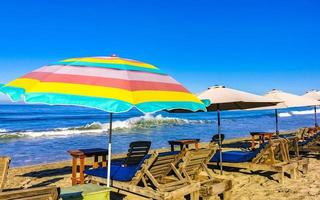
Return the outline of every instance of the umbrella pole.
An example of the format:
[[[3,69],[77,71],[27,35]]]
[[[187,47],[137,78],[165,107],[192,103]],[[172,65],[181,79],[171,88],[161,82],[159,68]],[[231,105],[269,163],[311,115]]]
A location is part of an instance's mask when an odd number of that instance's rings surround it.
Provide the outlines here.
[[[220,169],[220,173],[222,176],[223,172],[222,157],[222,148],[221,133],[220,114],[219,105],[217,105],[217,112],[218,124],[218,128],[219,144],[219,154],[220,160],[219,159],[220,163],[219,161]]]
[[[314,107],[314,115],[315,123],[315,127],[318,127],[317,118],[317,109],[315,105]]]
[[[111,162],[112,146],[112,139],[111,141],[112,137],[112,119],[113,115],[114,114],[110,113],[109,122],[109,135],[108,152],[108,158],[107,175],[107,187],[110,187],[110,176],[111,166]]]
[[[278,111],[279,110],[275,109],[275,113],[276,125],[276,134],[278,138],[279,136],[279,128],[278,115]]]

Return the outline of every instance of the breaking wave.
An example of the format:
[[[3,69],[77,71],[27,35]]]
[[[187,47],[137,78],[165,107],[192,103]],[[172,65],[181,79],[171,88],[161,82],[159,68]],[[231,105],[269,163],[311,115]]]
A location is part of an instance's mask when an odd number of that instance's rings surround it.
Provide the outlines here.
[[[312,109],[308,110],[294,111],[291,111],[277,114],[280,116],[278,117],[290,117],[296,115],[314,115],[314,110]],[[317,112],[320,113],[319,109],[317,109]]]
[[[109,123],[94,122],[83,126],[63,128],[58,128],[50,130],[40,131],[9,131],[4,129],[0,129],[0,139],[9,139],[25,137],[33,137],[56,136],[65,136],[79,134],[88,134],[93,133],[99,134],[108,131],[109,127]],[[160,126],[179,125],[190,124],[209,123],[213,121],[207,120],[192,120],[180,118],[167,117],[163,117],[161,114],[154,116],[151,114],[145,114],[147,115],[137,117],[133,117],[128,119],[124,121],[114,121],[112,124],[112,130],[134,130],[139,129],[154,128]]]

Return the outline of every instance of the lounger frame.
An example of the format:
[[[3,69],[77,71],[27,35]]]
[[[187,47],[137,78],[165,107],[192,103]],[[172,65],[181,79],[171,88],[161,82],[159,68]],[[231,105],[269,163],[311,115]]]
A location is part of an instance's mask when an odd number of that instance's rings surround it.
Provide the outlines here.
[[[1,193],[4,188],[8,173],[10,163],[11,159],[10,157],[4,156],[0,156],[0,191]]]
[[[234,163],[228,162],[223,162],[223,166],[230,167],[248,169],[252,171],[258,170],[276,172],[279,174],[279,181],[282,185],[284,182],[284,174],[286,173],[290,174],[290,178],[296,179],[297,175],[298,163],[295,161],[290,159],[289,152],[287,144],[288,143],[286,139],[280,138],[282,139],[275,139],[271,141],[260,151],[255,158],[253,158],[251,162]],[[209,162],[208,165],[216,165],[216,162]]]
[[[131,181],[127,182],[118,181],[112,180],[111,185],[115,191],[124,194],[132,193],[141,197],[146,198],[171,200],[177,199],[181,199],[185,196],[190,194],[190,197],[192,200],[199,199],[200,183],[195,182],[190,183],[187,179],[183,177],[175,166],[179,160],[180,154],[167,155],[163,156],[159,156],[159,152],[154,151],[148,159],[145,160],[140,169],[135,175]],[[89,181],[98,183],[103,184],[107,184],[107,179],[95,176],[88,176]],[[167,175],[172,174],[171,177]]]
[[[232,184],[231,180],[222,179],[214,177],[212,170],[208,169],[207,164],[216,152],[218,148],[217,144],[210,143],[208,148],[203,148],[198,150],[194,149],[190,150],[186,149],[182,150],[185,152],[182,158],[182,162],[179,165],[178,169],[184,177],[186,177],[190,182],[195,181],[200,182],[201,186],[200,193],[200,197],[205,200],[207,199],[211,199],[215,196],[221,195],[223,200],[227,200],[231,198],[231,194]]]
[[[4,192],[0,192],[0,200],[58,200],[59,196],[59,193],[57,187],[53,186],[48,186],[44,187],[30,188],[28,189],[16,190]]]

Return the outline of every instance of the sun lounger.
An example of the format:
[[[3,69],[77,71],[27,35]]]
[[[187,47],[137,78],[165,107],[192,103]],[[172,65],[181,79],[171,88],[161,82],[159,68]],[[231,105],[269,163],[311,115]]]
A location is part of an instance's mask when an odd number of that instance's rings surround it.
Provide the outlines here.
[[[27,189],[10,191],[6,192],[0,192],[0,200],[58,200],[59,195],[58,190],[55,186],[48,186],[46,187],[40,187]]]
[[[318,132],[312,135],[313,136],[305,137],[304,137],[303,141],[301,138],[297,137],[295,137],[291,146],[290,150],[294,149],[294,151],[297,151],[298,148],[299,152],[320,152],[320,131],[318,131]]]
[[[203,199],[210,199],[215,196],[221,195],[223,200],[229,199],[231,195],[231,191],[232,185],[231,180],[226,180],[213,177],[212,171],[208,169],[207,164],[212,157],[215,153],[218,148],[218,146],[211,143],[208,148],[204,148],[197,150],[189,150],[185,149],[182,158],[182,162],[179,163],[179,167],[178,169],[184,177],[186,177],[190,182],[195,181],[200,182],[201,186],[200,192],[200,196]]]
[[[142,160],[148,153],[151,145],[151,142],[149,141],[136,141],[130,143],[128,152],[126,158],[120,159],[112,160],[113,163],[119,163],[119,164],[124,166],[133,165],[138,165]]]
[[[176,166],[181,156],[179,152],[169,152],[161,153],[153,152],[152,154],[148,155],[142,160],[140,164],[136,165],[123,166],[123,165],[112,164],[111,169],[111,186],[116,189],[117,192],[124,194],[131,193],[145,198],[160,199],[180,199],[190,194],[191,199],[198,199],[199,197],[200,183],[190,183],[187,179],[182,177],[182,176],[175,166]],[[107,172],[106,168],[98,168],[96,169],[91,169],[84,171],[88,176],[89,181],[107,185]]]
[[[11,159],[10,157],[2,156],[0,158],[0,192],[2,191],[5,185],[6,180],[8,172],[9,166]]]
[[[296,161],[298,164],[298,169],[301,168],[303,173],[307,173],[308,172],[309,160],[308,158],[305,158],[300,155],[299,147],[298,142],[299,144],[299,138],[295,137],[286,137],[288,138],[284,138],[288,141],[287,143],[288,149],[290,153],[291,159],[292,161]]]
[[[288,149],[286,148],[287,140],[282,138],[280,139],[276,139],[263,144],[256,150],[247,152],[243,151],[231,151],[223,152],[222,155],[223,166],[229,167],[240,168],[248,169],[253,171],[256,170],[270,171],[279,173],[279,182],[283,184],[284,176],[284,172],[290,172],[290,177],[295,179],[298,165],[298,163],[290,160],[289,153]],[[215,165],[219,160],[219,153],[216,153],[208,164],[211,165]]]

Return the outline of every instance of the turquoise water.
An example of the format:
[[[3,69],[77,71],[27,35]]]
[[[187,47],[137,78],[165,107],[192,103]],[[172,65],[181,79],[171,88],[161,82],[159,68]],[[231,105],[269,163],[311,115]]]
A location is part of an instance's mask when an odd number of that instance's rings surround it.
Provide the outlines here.
[[[106,148],[109,114],[98,110],[71,106],[22,105],[0,105],[0,155],[7,155],[12,157],[12,166],[18,166],[43,163],[69,159],[68,149],[91,148],[95,147]],[[118,114],[114,114],[113,127],[113,152],[118,153],[127,151],[128,144],[132,141],[139,140],[148,140],[152,141],[152,148],[157,148],[168,147],[167,140],[187,138],[198,138],[202,141],[209,141],[214,133],[217,131],[216,122],[216,113],[189,113],[177,114],[162,112],[146,115],[134,110],[127,113]],[[274,131],[275,125],[274,113],[271,109],[270,111],[236,111],[222,112],[222,132],[229,138],[248,136],[250,131]],[[297,109],[284,110],[280,111],[280,131],[291,130],[304,126],[310,126],[314,125],[312,108],[295,108]]]

